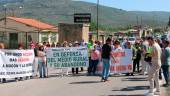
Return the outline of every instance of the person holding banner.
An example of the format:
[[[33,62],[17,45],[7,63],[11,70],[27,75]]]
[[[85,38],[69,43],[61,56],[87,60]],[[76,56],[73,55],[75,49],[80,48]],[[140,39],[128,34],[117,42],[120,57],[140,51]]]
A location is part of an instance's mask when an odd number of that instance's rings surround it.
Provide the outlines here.
[[[89,72],[90,76],[92,71],[93,75],[96,75],[96,72],[97,66],[99,63],[101,56],[100,58],[100,53],[97,49],[97,45],[95,44],[94,43],[94,47],[91,51],[91,66],[89,66],[90,74]]]
[[[111,64],[110,59],[111,55],[112,57],[111,52],[112,51],[111,44],[112,41],[109,37],[106,41],[106,44],[103,45],[102,50],[102,60],[103,66],[102,77],[101,81],[104,82],[108,81],[110,66],[110,62]]]
[[[0,43],[0,49],[5,49],[4,43]],[[1,82],[3,83],[6,83],[6,79],[4,78],[3,77]]]
[[[79,70],[78,66],[77,68],[72,68],[72,74],[76,73],[75,72],[75,70],[77,75],[79,71]],[[78,41],[76,41],[74,42],[75,46],[74,44],[75,47],[79,47],[80,45]]]
[[[130,42],[126,42],[126,49],[131,49],[132,51],[132,59],[133,61],[133,57],[137,56],[136,55],[135,50],[132,46]],[[126,76],[131,76],[129,75],[134,76],[133,72],[128,72],[130,73],[126,73]]]
[[[123,50],[121,46],[119,41],[117,39],[113,44],[114,46],[112,50],[112,53],[113,51],[112,56],[116,57],[118,56],[113,55],[113,53],[114,53],[121,52]],[[120,75],[120,73],[116,72],[115,75]]]
[[[39,72],[40,78],[44,78],[42,77],[46,78],[46,61],[45,52],[42,51],[44,51],[43,46],[40,46],[39,49],[38,54],[38,58]]]
[[[24,49],[23,44],[19,43],[21,44],[18,44],[18,50],[23,50]],[[15,78],[16,81],[20,81],[24,80],[23,77],[18,77],[20,78]]]

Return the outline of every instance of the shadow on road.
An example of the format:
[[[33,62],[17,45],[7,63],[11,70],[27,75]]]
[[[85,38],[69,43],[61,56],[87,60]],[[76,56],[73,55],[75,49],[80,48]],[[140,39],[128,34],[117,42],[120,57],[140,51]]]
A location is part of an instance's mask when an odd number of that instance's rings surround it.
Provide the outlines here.
[[[121,90],[111,90],[114,91],[130,91],[143,90],[148,90],[149,88],[149,86],[130,86],[130,87],[119,89]]]
[[[110,96],[147,96],[145,95],[135,94],[137,95],[107,95]]]
[[[98,83],[102,83],[99,81],[84,81],[80,82],[73,82],[68,84],[89,84]]]
[[[144,78],[138,78],[132,77],[134,78],[125,78],[121,80],[124,81],[147,81],[147,79],[143,77]]]

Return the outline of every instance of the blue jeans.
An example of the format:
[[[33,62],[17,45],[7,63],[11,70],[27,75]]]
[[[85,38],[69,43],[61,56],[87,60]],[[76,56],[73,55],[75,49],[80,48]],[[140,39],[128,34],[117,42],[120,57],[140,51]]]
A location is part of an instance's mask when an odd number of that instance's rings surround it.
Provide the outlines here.
[[[39,69],[40,78],[45,77],[46,77],[46,66],[42,61],[38,61]]]
[[[102,59],[103,65],[102,78],[103,79],[108,79],[109,75],[110,65],[110,59]]]
[[[93,73],[93,75],[95,75],[98,63],[99,63],[99,60],[91,60],[91,64],[92,62],[91,66],[92,64],[91,69],[91,70]]]
[[[162,68],[164,77],[165,77],[166,84],[169,84],[169,66],[167,66],[163,65]]]

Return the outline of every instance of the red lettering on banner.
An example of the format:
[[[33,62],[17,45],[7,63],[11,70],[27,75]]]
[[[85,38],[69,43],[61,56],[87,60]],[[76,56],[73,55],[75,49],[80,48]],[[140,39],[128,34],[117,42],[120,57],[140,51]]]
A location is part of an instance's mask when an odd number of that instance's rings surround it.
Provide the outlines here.
[[[23,56],[32,56],[34,54],[32,53],[23,53]]]
[[[26,62],[30,61],[29,58],[19,58],[18,57],[17,62]]]
[[[119,65],[121,66],[116,66],[116,71],[126,71],[127,70],[127,66],[125,65]]]
[[[113,66],[111,66],[110,69],[110,71],[115,71],[115,67]]]
[[[128,65],[128,70],[132,70],[132,65]]]

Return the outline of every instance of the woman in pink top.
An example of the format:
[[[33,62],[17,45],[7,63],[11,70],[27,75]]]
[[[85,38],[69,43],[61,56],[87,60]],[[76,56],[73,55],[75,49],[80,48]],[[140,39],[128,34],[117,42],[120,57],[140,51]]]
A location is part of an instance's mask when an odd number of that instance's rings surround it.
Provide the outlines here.
[[[90,68],[90,75],[92,72],[94,76],[95,75],[97,67],[98,64],[101,56],[100,57],[100,53],[97,49],[97,45],[94,45],[94,49],[91,50],[91,66],[89,66]]]

